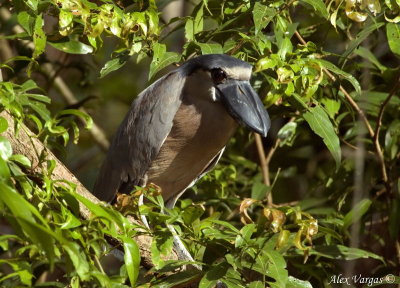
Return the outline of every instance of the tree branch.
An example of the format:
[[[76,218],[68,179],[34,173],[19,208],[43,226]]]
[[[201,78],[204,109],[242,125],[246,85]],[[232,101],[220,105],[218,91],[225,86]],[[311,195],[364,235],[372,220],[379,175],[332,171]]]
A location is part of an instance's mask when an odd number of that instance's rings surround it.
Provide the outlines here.
[[[15,122],[12,116],[6,111],[2,111],[0,115],[6,119],[9,125],[8,129],[3,134],[9,141],[11,143],[14,153],[23,155],[30,159],[33,168],[33,172],[41,173],[39,166],[40,163],[39,156],[44,152],[48,160],[55,160],[57,164],[52,173],[52,179],[56,180],[60,180],[64,179],[76,185],[76,192],[96,204],[102,203],[98,199],[85,188],[79,181],[55,156],[50,150],[43,146],[43,145],[37,138],[32,137],[33,133],[25,126],[21,128],[16,136],[14,129]],[[146,267],[152,267],[151,255],[150,251],[152,239],[149,235],[140,235],[135,237],[135,239],[139,246],[141,254],[142,264]],[[80,203],[79,207],[81,216],[85,219],[90,219],[91,214],[88,208]],[[168,259],[178,259],[176,252],[174,251],[169,255]],[[132,223],[139,224],[133,217],[127,216],[128,220]],[[115,246],[115,238],[112,242],[111,246]]]

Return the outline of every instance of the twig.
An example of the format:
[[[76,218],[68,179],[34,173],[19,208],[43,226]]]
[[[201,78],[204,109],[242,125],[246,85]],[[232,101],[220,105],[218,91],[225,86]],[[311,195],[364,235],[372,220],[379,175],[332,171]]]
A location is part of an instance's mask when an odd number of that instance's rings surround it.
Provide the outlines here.
[[[259,157],[260,161],[260,164],[262,172],[264,184],[269,187],[270,187],[269,171],[268,161],[267,163],[263,145],[262,140],[260,135],[256,133],[254,133],[255,137],[255,140]],[[272,208],[273,204],[273,199],[271,191],[270,190],[267,196],[267,206]]]
[[[398,90],[400,86],[400,77],[399,77],[396,82],[396,83],[392,89],[387,97],[381,105],[376,123],[376,126],[373,139],[376,150],[379,151],[378,155],[381,163],[383,162],[384,164],[384,159],[382,151],[379,142],[379,137],[380,129],[382,125],[382,120],[384,111],[386,107],[386,106]],[[382,169],[382,173],[385,174],[384,181],[387,182],[387,180],[386,169]],[[386,167],[381,165],[383,167],[382,168]]]
[[[48,63],[43,65],[42,68],[47,77],[51,78],[54,77],[54,86],[58,89],[65,100],[69,105],[72,105],[78,102],[78,101],[72,92],[64,81],[60,76],[56,75],[56,70],[52,64]],[[109,146],[109,142],[105,134],[101,128],[94,122],[90,131],[92,136],[95,141],[103,151],[107,151]],[[0,18],[4,21],[9,21],[11,17],[11,13],[5,8],[0,8]],[[34,50],[35,48],[33,42],[26,40],[20,40],[28,49]],[[24,32],[23,28],[18,25],[12,27],[12,31],[16,34]],[[82,112],[87,113],[87,111],[82,107],[79,108]],[[84,120],[79,119],[80,122]]]
[[[278,138],[275,142],[274,146],[270,148],[270,149],[267,154],[268,155],[265,155],[265,151],[262,142],[261,136],[258,134],[254,133],[258,153],[260,161],[260,165],[262,170],[263,180],[264,184],[269,187],[271,186],[269,165],[274,154],[279,146],[281,139]],[[267,206],[270,207],[276,206],[273,202],[272,191],[270,191],[267,196]],[[291,117],[287,123],[295,121],[296,117]]]

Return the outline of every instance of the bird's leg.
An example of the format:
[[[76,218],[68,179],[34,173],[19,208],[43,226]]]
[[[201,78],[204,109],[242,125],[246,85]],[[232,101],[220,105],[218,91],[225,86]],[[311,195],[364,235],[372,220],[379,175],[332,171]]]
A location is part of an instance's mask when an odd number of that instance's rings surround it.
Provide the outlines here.
[[[190,261],[194,262],[195,261],[179,237],[173,225],[167,224],[166,226],[171,233],[173,237],[174,248],[177,254],[179,260],[183,260]],[[178,197],[179,199],[180,193],[178,196],[173,198],[166,203],[166,207],[170,209],[174,207],[177,200]],[[150,230],[150,226],[145,215],[140,214],[141,221],[142,221],[145,226]],[[144,203],[144,195],[145,194],[141,193],[138,200],[138,205],[139,207],[143,205]],[[193,264],[189,266],[191,266],[198,270],[202,270],[200,265]],[[161,212],[165,214],[167,213],[166,211],[162,210]]]
[[[173,241],[175,250],[178,256],[179,260],[188,260],[193,262],[195,261],[188,250],[187,249],[178,235],[173,225],[167,224],[167,227],[172,234],[173,236]],[[181,195],[183,192],[177,195],[169,200],[166,204],[166,208],[172,209],[175,205],[177,200]],[[198,270],[202,270],[201,266],[196,264],[191,264],[192,267]]]
[[[139,211],[140,217],[144,225],[149,229],[150,229],[150,227],[148,223],[147,219],[145,215],[140,214],[140,208]],[[143,203],[144,195],[145,194],[141,193],[138,200],[138,207],[142,206],[144,202]]]

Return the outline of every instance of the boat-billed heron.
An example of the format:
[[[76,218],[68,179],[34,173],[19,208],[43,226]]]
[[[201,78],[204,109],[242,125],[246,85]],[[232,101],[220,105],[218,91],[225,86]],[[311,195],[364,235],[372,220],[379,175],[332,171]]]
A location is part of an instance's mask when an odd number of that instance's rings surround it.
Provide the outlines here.
[[[142,92],[133,102],[130,109],[115,135],[94,187],[94,194],[101,200],[111,202],[117,193],[130,193],[135,187],[153,183],[160,187],[162,195],[168,207],[172,207],[183,192],[214,167],[220,158],[228,141],[240,123],[252,131],[266,137],[270,124],[269,116],[260,99],[249,82],[252,70],[252,66],[246,62],[223,54],[212,54],[197,57],[187,61],[178,68],[159,79]]]

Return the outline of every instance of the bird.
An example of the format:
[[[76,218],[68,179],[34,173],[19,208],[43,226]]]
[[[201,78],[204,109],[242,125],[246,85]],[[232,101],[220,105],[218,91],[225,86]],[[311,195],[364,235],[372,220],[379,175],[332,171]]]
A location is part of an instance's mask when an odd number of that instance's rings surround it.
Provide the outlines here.
[[[167,208],[172,208],[183,193],[216,165],[224,151],[225,147],[239,125],[266,137],[271,124],[269,115],[259,97],[250,84],[252,65],[244,61],[225,54],[208,54],[192,58],[156,81],[138,95],[118,129],[102,165],[92,193],[102,201],[113,202],[118,192],[128,194],[138,186],[145,186],[151,183],[160,187],[162,196]]]

